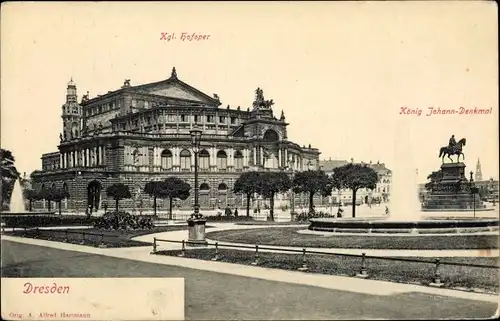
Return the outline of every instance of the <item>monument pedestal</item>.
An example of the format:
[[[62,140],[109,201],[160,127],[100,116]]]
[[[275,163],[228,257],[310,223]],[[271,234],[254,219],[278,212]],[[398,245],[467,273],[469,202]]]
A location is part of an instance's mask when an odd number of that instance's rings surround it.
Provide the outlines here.
[[[471,183],[466,179],[465,172],[465,163],[449,163],[441,165],[441,169],[442,177],[433,183],[431,192],[424,201],[423,210],[432,211],[472,211],[473,209],[480,210],[485,208],[485,206],[478,195],[471,194]]]
[[[206,219],[202,218],[190,218],[187,220],[188,226],[188,246],[206,246],[208,243],[205,238]]]

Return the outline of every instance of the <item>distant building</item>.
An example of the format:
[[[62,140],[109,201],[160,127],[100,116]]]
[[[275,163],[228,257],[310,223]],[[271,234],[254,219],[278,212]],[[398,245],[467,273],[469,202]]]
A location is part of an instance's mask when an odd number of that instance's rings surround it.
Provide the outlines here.
[[[480,160],[478,159],[476,166],[475,179],[475,181],[481,181],[483,180],[482,176]]]
[[[367,165],[376,171],[379,177],[379,180],[374,190],[366,189],[361,189],[357,191],[356,195],[357,201],[356,199],[357,204],[364,204],[378,200],[382,202],[386,202],[389,200],[390,196],[392,177],[392,171],[386,167],[384,163],[377,162],[372,164],[371,160],[369,163],[361,162],[355,164]],[[325,171],[328,175],[332,175],[333,169],[339,167],[346,165],[349,163],[355,163],[352,158],[350,162],[346,160],[334,160],[331,159],[319,161],[319,166],[321,170]],[[352,191],[348,189],[343,189],[340,191],[333,191],[331,201],[336,204],[340,201],[345,204],[349,204],[352,203]]]

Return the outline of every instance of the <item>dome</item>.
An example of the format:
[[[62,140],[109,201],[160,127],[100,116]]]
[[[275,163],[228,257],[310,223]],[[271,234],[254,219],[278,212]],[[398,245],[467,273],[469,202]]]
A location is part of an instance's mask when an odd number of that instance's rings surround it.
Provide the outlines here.
[[[68,83],[68,87],[71,86],[76,87],[76,84],[74,83],[72,77]]]

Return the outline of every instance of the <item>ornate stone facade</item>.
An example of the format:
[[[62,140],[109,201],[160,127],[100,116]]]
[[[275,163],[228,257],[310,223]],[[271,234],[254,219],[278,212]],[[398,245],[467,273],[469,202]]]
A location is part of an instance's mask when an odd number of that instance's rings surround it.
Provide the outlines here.
[[[209,96],[179,80],[174,67],[170,78],[150,84],[131,86],[128,78],[120,89],[92,98],[87,93],[77,105],[76,86],[72,80],[68,85],[66,102],[63,106],[64,127],[58,152],[42,155],[42,171],[36,171],[32,176],[34,189],[40,189],[52,186],[68,188],[71,197],[67,202],[68,210],[83,211],[89,204],[95,209],[103,208],[105,199],[108,205],[113,204],[111,199],[107,199],[106,189],[109,185],[120,182],[129,186],[134,198],[120,203],[124,208],[134,208],[149,207],[151,199],[143,193],[144,184],[152,180],[161,180],[175,175],[189,182],[194,190],[194,158],[189,131],[195,126],[203,130],[199,159],[200,204],[202,209],[243,204],[242,197],[232,193],[233,184],[242,172],[253,170],[292,171],[289,166],[293,164],[295,171],[318,168],[319,152],[316,148],[302,146],[287,140],[287,123],[283,111],[279,119],[274,116],[272,108],[273,101],[264,99],[263,91],[259,87],[255,92],[255,101],[251,108],[240,108],[222,107],[218,95]],[[194,197],[180,203],[183,208],[191,208]]]

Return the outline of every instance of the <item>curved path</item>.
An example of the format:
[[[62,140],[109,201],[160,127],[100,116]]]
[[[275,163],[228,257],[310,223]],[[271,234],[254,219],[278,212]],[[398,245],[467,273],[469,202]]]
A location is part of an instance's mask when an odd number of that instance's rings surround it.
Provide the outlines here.
[[[330,253],[349,254],[355,254],[359,255],[363,253],[369,256],[405,256],[434,257],[466,257],[470,256],[493,257],[500,257],[500,249],[490,249],[482,250],[478,249],[468,250],[461,249],[455,250],[412,250],[380,249],[356,249],[328,248],[315,248],[311,247],[306,249],[312,251],[317,251]],[[207,232],[213,232],[217,231],[249,229],[264,228],[303,227],[305,225],[239,225],[232,223],[210,223],[213,228],[207,229]],[[152,242],[154,237],[165,240],[178,241],[187,240],[188,231],[184,230],[179,231],[171,231],[145,235],[134,238],[132,240],[147,242]],[[178,243],[158,242],[158,250],[167,250],[180,249],[182,245]],[[277,250],[263,250],[259,249],[259,251],[280,253],[279,249],[286,250],[290,249],[295,250],[302,251],[303,247],[280,246],[268,245]],[[251,244],[224,242],[218,242],[219,245],[244,246],[255,245]],[[213,243],[217,240],[206,239],[209,243]],[[240,249],[243,250],[254,251],[254,249]],[[267,246],[264,244],[259,244],[259,246]]]

